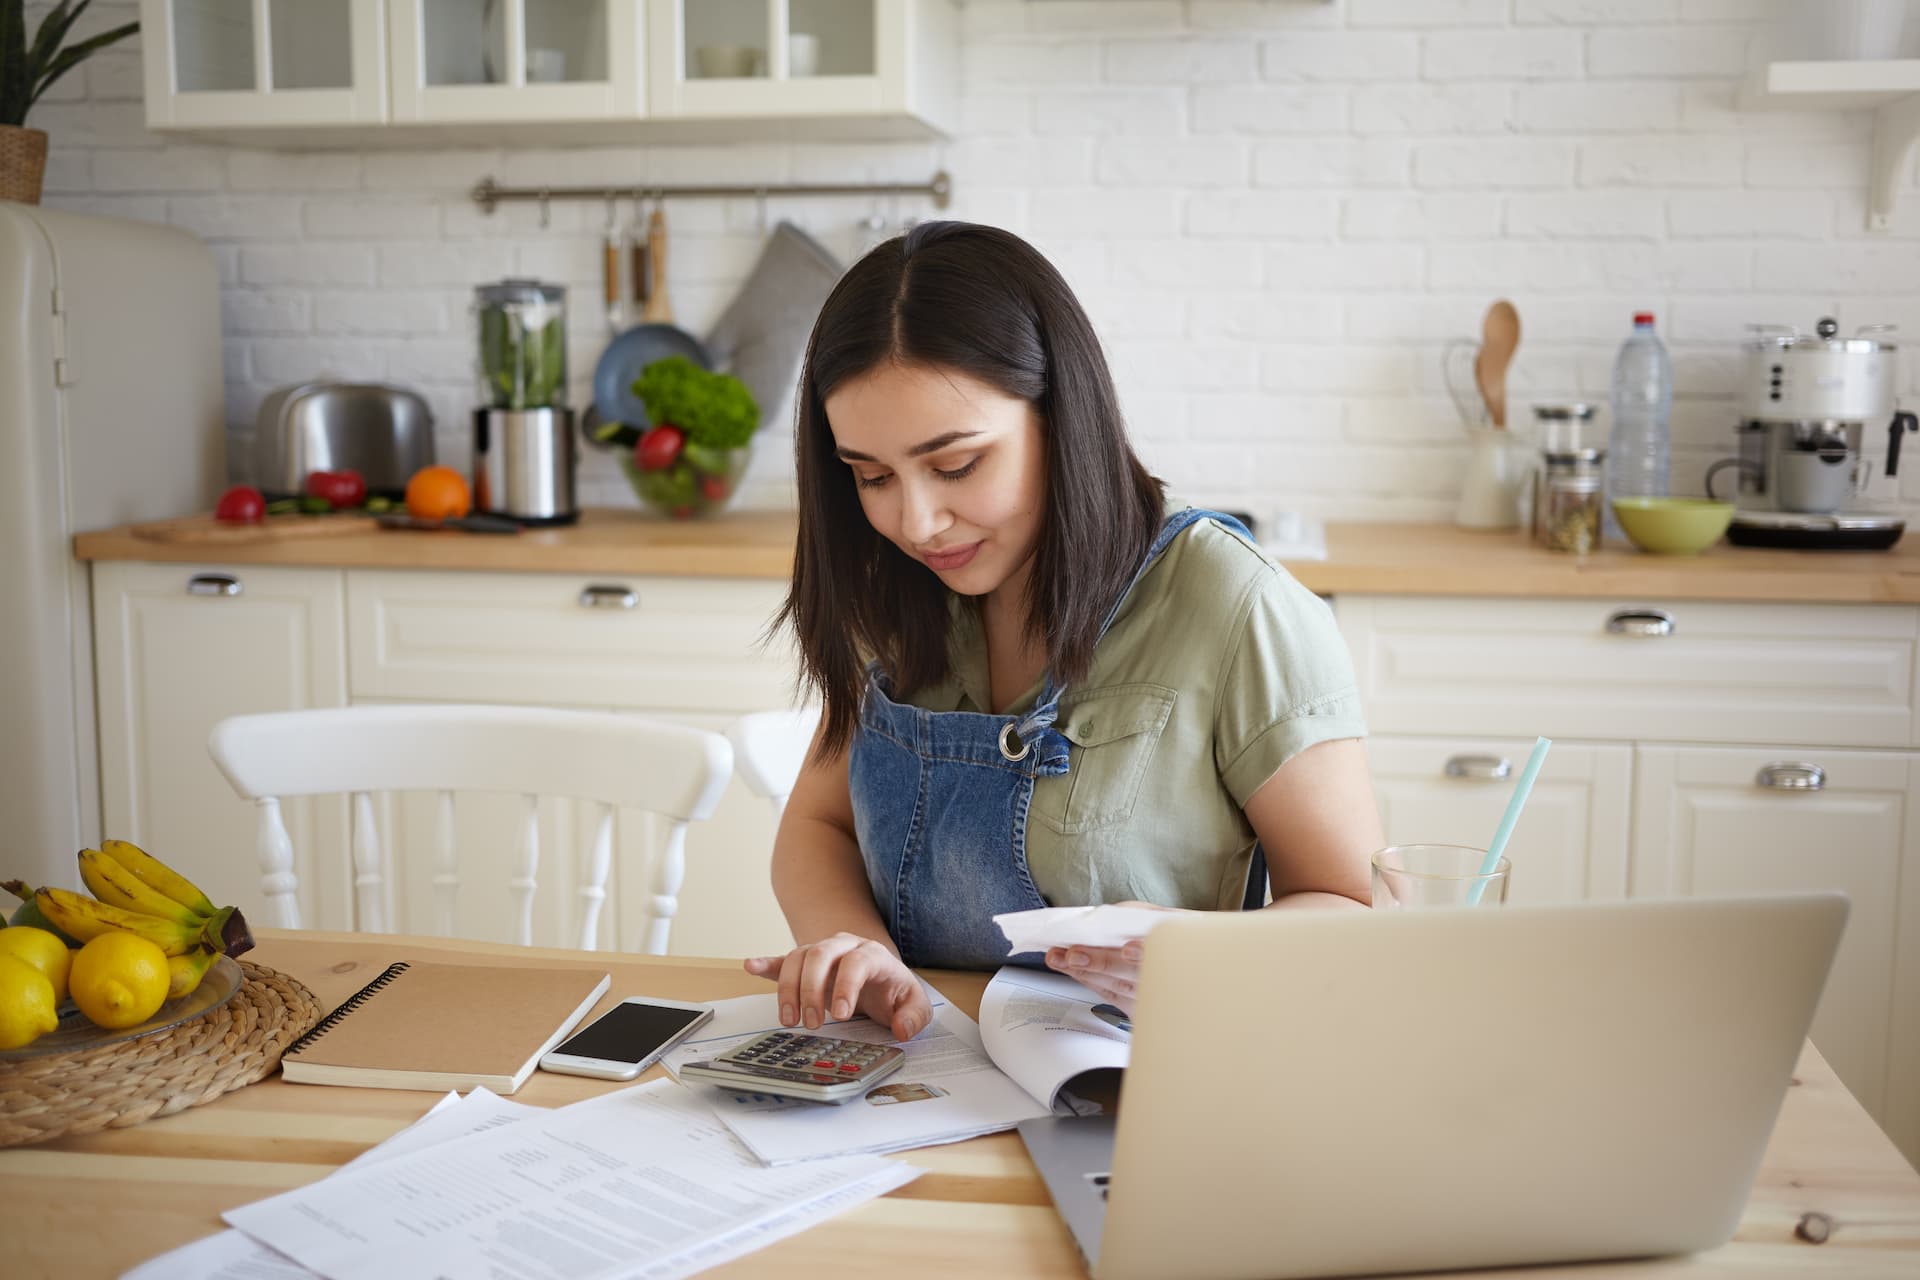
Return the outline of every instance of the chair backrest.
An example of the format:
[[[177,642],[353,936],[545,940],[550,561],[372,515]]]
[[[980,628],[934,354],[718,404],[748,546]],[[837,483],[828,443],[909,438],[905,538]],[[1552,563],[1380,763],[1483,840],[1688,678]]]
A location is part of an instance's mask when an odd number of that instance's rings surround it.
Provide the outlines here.
[[[451,936],[459,877],[454,834],[454,792],[520,794],[524,806],[510,890],[515,900],[518,942],[532,941],[533,897],[540,858],[537,805],[543,795],[595,802],[599,806],[581,889],[577,947],[593,949],[613,853],[615,811],[621,807],[650,811],[671,823],[653,887],[645,950],[664,955],[685,869],[684,842],[688,823],[711,816],[732,772],[732,751],[726,739],[715,733],[622,714],[503,706],[405,705],[308,710],[238,716],[217,723],[208,742],[213,760],[240,796],[259,804],[258,845],[264,891],[276,926],[300,928],[291,842],[278,807],[281,797],[349,793],[354,798],[351,843],[358,928],[385,932],[384,883],[387,872],[371,797],[377,791],[438,791],[433,887],[438,927]]]
[[[726,735],[733,747],[736,771],[751,791],[770,801],[777,820],[781,815],[813,739],[821,710],[815,706],[792,710],[757,712],[741,716],[727,728]]]

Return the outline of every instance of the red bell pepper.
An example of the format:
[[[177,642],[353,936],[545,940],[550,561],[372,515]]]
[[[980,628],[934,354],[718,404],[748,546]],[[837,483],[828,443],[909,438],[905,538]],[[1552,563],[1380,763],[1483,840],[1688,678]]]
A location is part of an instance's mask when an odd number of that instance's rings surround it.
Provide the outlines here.
[[[335,510],[355,508],[364,504],[367,493],[366,480],[358,473],[351,470],[330,471],[318,470],[308,473],[305,489],[307,495],[323,499]]]

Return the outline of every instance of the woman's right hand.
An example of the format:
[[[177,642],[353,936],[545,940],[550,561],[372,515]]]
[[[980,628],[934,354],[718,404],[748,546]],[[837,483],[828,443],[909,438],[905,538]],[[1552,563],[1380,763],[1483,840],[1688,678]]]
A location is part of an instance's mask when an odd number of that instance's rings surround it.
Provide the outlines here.
[[[777,981],[780,1024],[817,1029],[829,1020],[846,1020],[857,1010],[889,1028],[896,1040],[908,1040],[931,1022],[931,1006],[918,979],[889,947],[871,938],[844,932],[795,948],[784,956],[752,958],[743,963],[748,973]]]

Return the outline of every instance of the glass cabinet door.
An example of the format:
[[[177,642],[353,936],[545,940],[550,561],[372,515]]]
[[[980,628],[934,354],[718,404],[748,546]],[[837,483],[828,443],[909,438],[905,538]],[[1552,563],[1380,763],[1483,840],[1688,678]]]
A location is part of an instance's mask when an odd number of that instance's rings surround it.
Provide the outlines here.
[[[401,121],[507,122],[631,118],[641,115],[642,0],[388,0],[393,72],[394,119]]]
[[[142,0],[141,10],[149,124],[154,127],[243,127],[371,123],[386,120],[383,0],[347,0],[322,4],[307,0]]]
[[[652,0],[652,105],[655,116],[700,117],[796,114],[851,114],[899,109],[904,95],[907,40],[922,7],[920,0]]]

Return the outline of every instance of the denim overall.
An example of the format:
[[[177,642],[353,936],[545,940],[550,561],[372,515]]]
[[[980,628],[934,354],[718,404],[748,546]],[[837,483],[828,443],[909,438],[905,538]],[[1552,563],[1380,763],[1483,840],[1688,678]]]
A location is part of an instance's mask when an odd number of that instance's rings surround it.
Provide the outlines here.
[[[1040,964],[1039,952],[1010,957],[992,915],[1048,906],[1031,879],[1025,851],[1028,814],[1036,777],[1065,775],[1070,769],[1069,742],[1054,726],[1062,692],[1048,676],[1033,710],[1017,715],[930,711],[892,701],[890,682],[876,662],[870,668],[848,766],[856,833],[876,903],[907,965],[989,970],[1007,962]],[[1252,542],[1251,534],[1234,518],[1212,511],[1188,508],[1168,516],[1133,578],[1109,611],[1099,634],[1104,635],[1132,587],[1177,534],[1200,519],[1213,518]],[[1264,863],[1256,846],[1254,871],[1264,894]],[[1258,905],[1251,881],[1248,901]]]

